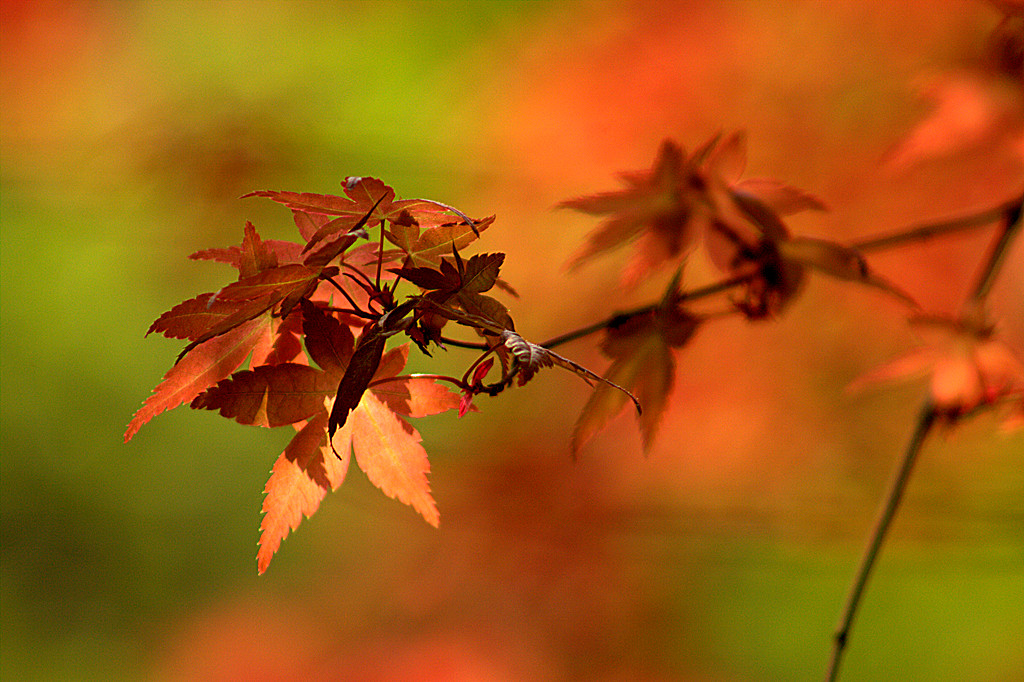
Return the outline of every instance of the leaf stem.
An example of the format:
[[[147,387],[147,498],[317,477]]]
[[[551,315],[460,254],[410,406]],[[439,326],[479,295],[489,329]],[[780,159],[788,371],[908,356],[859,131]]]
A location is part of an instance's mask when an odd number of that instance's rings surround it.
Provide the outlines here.
[[[369,319],[373,319],[374,316],[361,311],[358,305],[347,291],[336,281],[331,277],[326,277],[325,280],[327,281],[340,291],[353,308],[352,314]]]
[[[379,291],[380,287],[382,269],[384,241],[386,225],[386,221],[381,220],[380,229],[380,236],[377,259],[376,276],[374,287]]]
[[[827,682],[835,682],[838,677],[840,663],[848,641],[854,620],[870,575],[891,524],[895,516],[915,463],[927,436],[939,415],[929,400],[922,408],[916,427],[899,466],[894,475],[850,589],[839,625],[835,633],[832,652],[826,677]]]
[[[367,388],[372,388],[384,384],[409,379],[415,379],[419,378],[432,379],[436,381],[445,381],[451,383],[459,388],[464,390],[469,388],[468,384],[461,380],[452,376],[426,373],[410,373],[412,374],[396,375],[370,382]]]
[[[440,340],[442,344],[466,349],[479,350],[488,350],[492,347],[490,345],[482,342],[476,342],[464,341],[447,337],[441,337]]]

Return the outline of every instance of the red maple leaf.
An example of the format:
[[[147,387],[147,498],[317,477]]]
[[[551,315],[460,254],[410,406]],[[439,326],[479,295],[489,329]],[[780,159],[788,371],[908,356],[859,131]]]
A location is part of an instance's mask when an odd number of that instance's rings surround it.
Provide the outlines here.
[[[131,439],[144,424],[160,413],[189,401],[233,372],[258,348],[252,364],[267,362],[275,352],[277,360],[293,357],[298,350],[294,337],[278,336],[280,326],[297,300],[315,288],[321,273],[300,264],[277,265],[277,254],[285,250],[261,241],[254,227],[247,223],[241,246],[223,253],[239,270],[239,280],[214,293],[203,294],[176,306],[156,320],[150,328],[169,337],[190,340],[178,360],[130,422],[125,434],[125,442]]]
[[[984,407],[999,404],[1014,405],[1014,418],[1018,419],[1024,408],[1024,362],[1017,353],[996,336],[994,327],[986,323],[981,317],[956,319],[940,316],[920,316],[911,317],[910,323],[923,342],[907,353],[861,376],[850,385],[850,390],[856,390],[872,384],[930,376],[929,386],[930,400],[940,415],[951,421]]]
[[[320,307],[304,300],[301,305],[307,353],[319,369],[295,361],[240,371],[199,395],[191,403],[192,408],[217,410],[241,423],[268,426],[295,424],[298,432],[275,464],[266,488],[258,565],[261,574],[287,534],[315,512],[326,492],[337,488],[344,480],[352,453],[368,478],[386,494],[414,507],[430,524],[437,526],[439,516],[428,486],[429,464],[418,433],[404,418],[427,416],[459,407],[459,395],[436,383],[433,377],[399,376],[408,356],[408,345],[383,353],[370,381],[342,426],[328,439],[329,412],[341,381],[351,367],[357,345],[350,329]]]

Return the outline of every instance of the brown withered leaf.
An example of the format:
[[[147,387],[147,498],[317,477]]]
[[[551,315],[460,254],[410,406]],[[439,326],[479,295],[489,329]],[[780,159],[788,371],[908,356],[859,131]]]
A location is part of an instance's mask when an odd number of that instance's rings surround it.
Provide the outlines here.
[[[837,279],[858,282],[880,289],[894,296],[912,307],[919,307],[912,297],[903,291],[899,287],[873,272],[862,254],[856,249],[826,240],[804,237],[795,237],[776,244],[779,254],[783,260],[808,266],[822,273]]]
[[[608,379],[598,375],[579,364],[537,344],[527,341],[513,330],[503,330],[500,335],[503,344],[511,353],[514,359],[513,372],[517,373],[517,383],[521,386],[528,382],[540,369],[547,367],[559,367],[575,374],[591,385],[596,384],[616,390],[623,396],[623,401],[627,398],[632,401],[638,413],[642,412],[641,403],[628,390]]]

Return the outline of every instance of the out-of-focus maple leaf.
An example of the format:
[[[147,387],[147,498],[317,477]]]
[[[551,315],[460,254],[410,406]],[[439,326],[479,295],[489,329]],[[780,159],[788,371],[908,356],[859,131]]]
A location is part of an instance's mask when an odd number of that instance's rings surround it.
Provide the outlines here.
[[[674,141],[665,140],[650,171],[620,176],[626,187],[620,191],[602,193],[561,202],[558,207],[572,208],[592,215],[611,216],[588,236],[587,242],[572,258],[569,268],[575,268],[593,257],[632,241],[642,239],[634,256],[634,261],[623,275],[623,285],[633,285],[647,271],[674,257],[683,255],[693,243],[701,223],[707,219],[708,208],[703,199],[703,181],[696,163]]]
[[[986,158],[1004,156],[1009,159],[1015,159],[1018,166],[1024,165],[1024,5],[1016,0],[990,0],[1004,15],[989,36],[985,53],[970,67],[942,73],[922,79],[918,87],[920,97],[931,103],[931,111],[901,140],[886,155],[887,165],[897,171],[903,171],[920,163],[966,154],[983,153]]]
[[[1024,151],[1024,86],[1019,75],[1016,79],[980,70],[963,70],[934,76],[920,88],[920,96],[932,104],[931,112],[886,154],[885,163],[894,170],[902,171],[921,163],[969,152],[1004,149],[1018,154]]]
[[[681,260],[704,231],[716,223],[730,224],[747,222],[747,217],[734,205],[733,194],[738,191],[755,196],[782,214],[808,209],[820,209],[824,206],[811,195],[774,180],[760,179],[740,180],[746,161],[746,139],[744,133],[736,132],[726,137],[716,136],[689,155],[674,141],[665,140],[650,171],[619,174],[625,189],[573,199],[560,203],[560,207],[572,208],[593,215],[611,216],[589,236],[587,242],[570,261],[570,268],[575,268],[592,257],[633,241],[637,242],[634,254],[623,274],[623,285],[632,286],[657,267]]]
[[[644,452],[648,452],[653,444],[657,427],[665,410],[674,381],[675,371],[674,350],[683,347],[698,329],[701,320],[680,307],[675,299],[677,280],[674,280],[665,299],[657,309],[629,318],[622,323],[609,328],[600,349],[613,362],[606,375],[607,379],[634,393],[644,409],[639,415]],[[626,395],[603,384],[597,387],[584,407],[575,425],[572,438],[572,450],[575,455],[589,439],[606,425],[626,405]]]
[[[937,412],[951,421],[985,406],[1000,403],[1014,404],[1017,412],[1024,406],[1024,364],[1015,352],[995,336],[993,328],[976,319],[955,319],[933,316],[911,317],[911,323],[924,343],[908,353],[861,376],[850,385],[850,390],[857,390],[876,383],[930,376],[930,398]]]
[[[736,301],[737,307],[750,319],[760,319],[776,315],[797,296],[805,282],[808,267],[837,279],[859,282],[883,290],[916,308],[916,302],[896,286],[872,272],[863,256],[857,250],[831,241],[806,237],[793,237],[781,219],[778,211],[759,198],[740,189],[732,195],[732,203],[744,216],[743,220],[716,221],[707,231],[706,244],[709,256],[714,264],[733,278],[746,279],[743,299]]]
[[[1002,20],[995,28],[990,36],[988,54],[991,64],[995,66],[997,71],[1012,78],[1017,78],[1024,82],[1024,2],[1015,1],[1007,2],[995,2],[1005,14]]]

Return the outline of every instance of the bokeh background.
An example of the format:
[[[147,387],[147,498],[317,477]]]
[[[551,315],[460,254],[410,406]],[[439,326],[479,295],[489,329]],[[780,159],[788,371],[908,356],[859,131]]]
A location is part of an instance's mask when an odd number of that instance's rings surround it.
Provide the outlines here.
[[[405,197],[430,197],[497,220],[478,248],[508,253],[503,274],[521,293],[509,306],[523,336],[538,341],[656,297],[666,282],[658,277],[629,293],[616,289],[623,252],[568,275],[562,266],[595,221],[551,207],[561,199],[614,187],[614,172],[648,167],[664,136],[692,147],[718,131],[744,127],[750,138],[749,174],[774,176],[815,193],[831,207],[829,214],[797,216],[790,225],[799,233],[847,241],[998,204],[1024,184],[1021,102],[1001,90],[994,103],[954,88],[986,60],[986,42],[1000,15],[988,2],[917,1],[581,2],[3,1],[0,15],[2,223],[2,639],[3,680],[807,680],[823,675],[833,629],[878,503],[923,397],[922,383],[853,395],[843,389],[854,377],[912,344],[900,308],[873,291],[816,279],[780,321],[751,326],[729,320],[701,332],[679,357],[675,394],[655,447],[645,459],[632,418],[624,414],[571,461],[568,436],[589,389],[571,375],[549,372],[459,421],[451,414],[420,421],[443,523],[438,530],[374,489],[357,470],[282,547],[265,576],[256,577],[255,555],[263,485],[290,432],[250,428],[183,408],[159,416],[125,446],[123,427],[174,360],[180,344],[142,335],[160,312],[233,276],[220,265],[185,260],[194,250],[237,243],[247,218],[268,238],[295,238],[286,209],[240,195],[258,188],[335,193],[345,175],[380,176]],[[844,670],[848,680],[1024,680],[1024,443],[985,415],[929,442],[862,608]],[[956,311],[992,234],[983,232],[900,249],[871,262],[936,310]],[[1024,349],[1024,249],[1017,244],[991,299],[1008,341]],[[950,107],[941,144],[907,147],[907,137],[935,108],[928,95]],[[561,350],[598,371],[607,366],[590,338]],[[695,285],[714,274],[697,258],[686,274]],[[461,368],[473,358],[452,349],[442,365]]]

